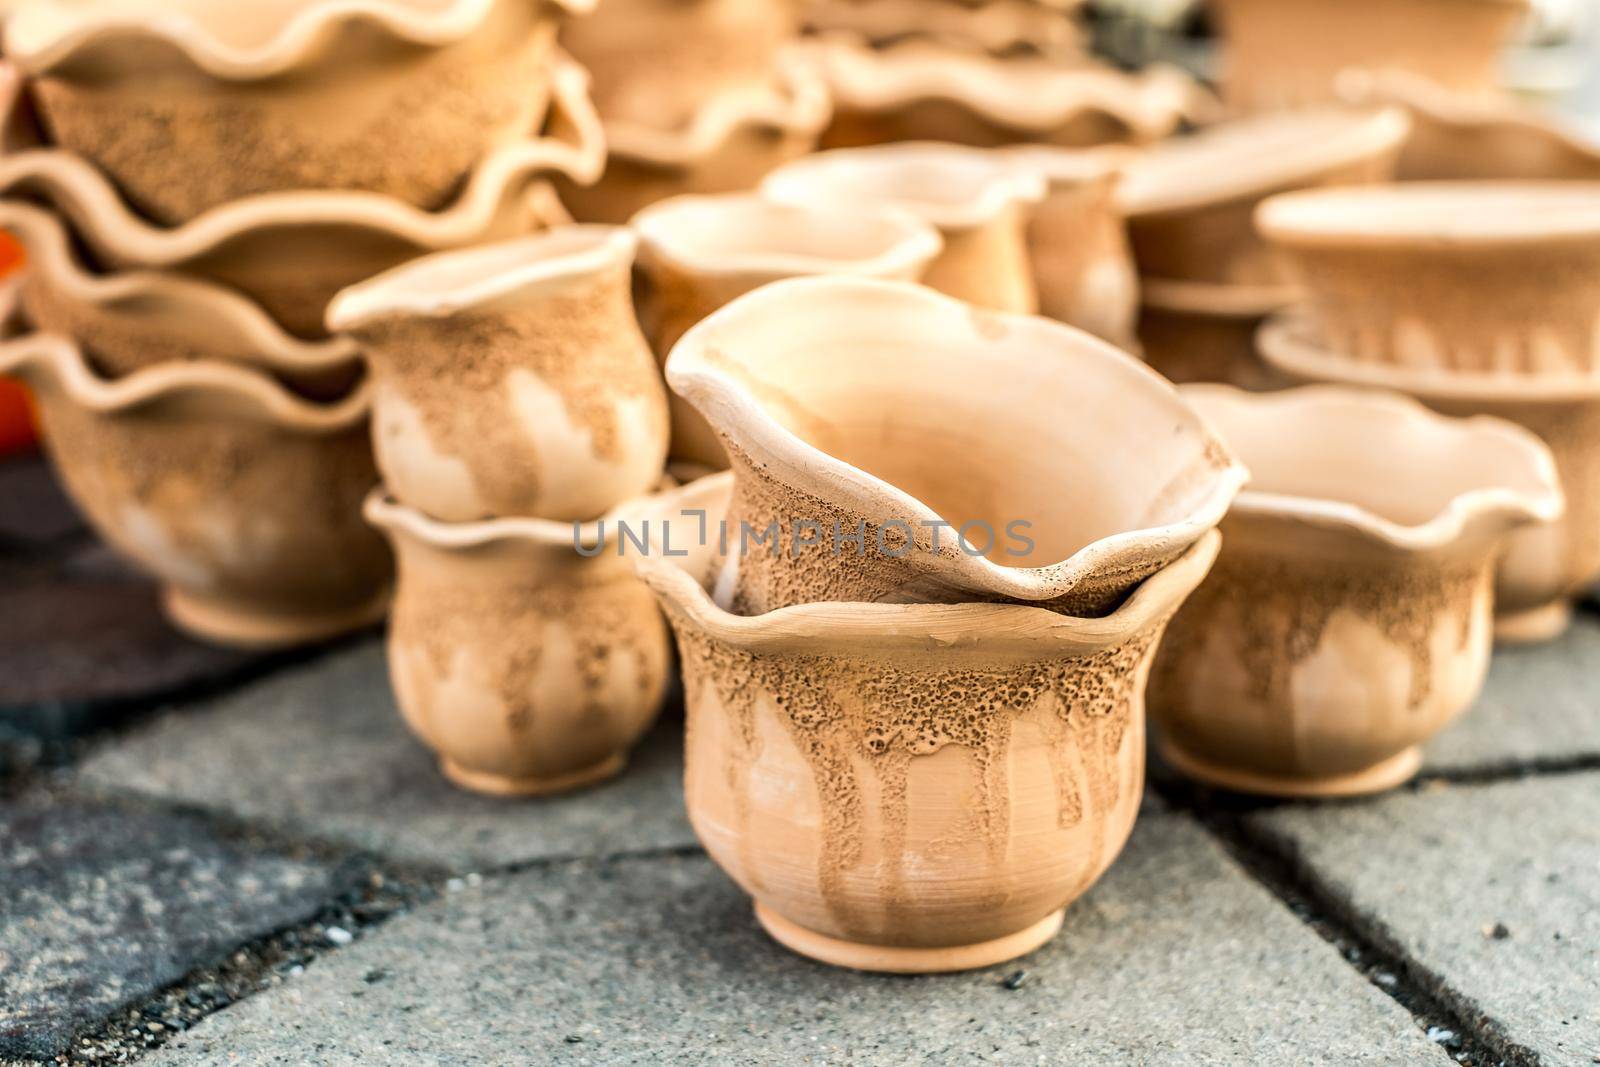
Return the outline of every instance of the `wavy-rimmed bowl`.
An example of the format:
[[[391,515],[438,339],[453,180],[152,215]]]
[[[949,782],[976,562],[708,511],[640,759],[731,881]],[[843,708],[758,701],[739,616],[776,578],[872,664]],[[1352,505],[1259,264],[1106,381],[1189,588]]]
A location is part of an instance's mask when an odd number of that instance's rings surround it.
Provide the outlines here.
[[[1259,391],[1280,384],[1256,354],[1256,336],[1260,326],[1272,315],[1297,303],[1301,295],[1292,287],[1276,285],[1230,285],[1146,277],[1140,278],[1139,354],[1152,367],[1174,383],[1216,382]]]
[[[890,46],[906,40],[930,40],[955,47],[980,50],[996,56],[1030,54],[1070,61],[1082,61],[1087,53],[1087,42],[1068,5],[1036,3],[1031,0],[988,0],[976,4],[960,0],[815,0],[806,7],[807,30],[818,36],[859,38],[876,47]]]

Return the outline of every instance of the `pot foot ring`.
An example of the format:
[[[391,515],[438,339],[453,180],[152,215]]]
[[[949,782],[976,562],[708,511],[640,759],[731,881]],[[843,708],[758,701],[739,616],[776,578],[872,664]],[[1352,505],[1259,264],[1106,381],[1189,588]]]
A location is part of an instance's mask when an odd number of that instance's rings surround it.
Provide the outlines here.
[[[440,772],[454,784],[468,791],[489,795],[509,797],[531,797],[557,794],[584,788],[612,778],[622,771],[627,761],[627,753],[618,753],[596,764],[567,774],[548,777],[514,777],[469,770],[445,758],[440,759]]]
[[[774,940],[796,953],[830,965],[863,971],[904,974],[940,973],[977,969],[1005,962],[1030,953],[1051,939],[1062,927],[1064,909],[1055,912],[1024,930],[990,941],[971,945],[933,948],[898,947],[856,943],[835,938],[806,929],[757,903],[755,907],[756,919]]]
[[[1291,798],[1335,798],[1361,796],[1384,792],[1403,784],[1415,776],[1423,763],[1421,746],[1413,746],[1375,765],[1354,773],[1321,777],[1274,775],[1228,767],[1187,753],[1164,741],[1157,745],[1162,758],[1170,765],[1188,777],[1214,787],[1240,793]]]
[[[1496,614],[1494,621],[1494,636],[1497,643],[1506,644],[1530,644],[1554,639],[1566,631],[1572,621],[1573,607],[1570,601],[1559,600],[1534,609],[1512,614]]]
[[[264,610],[243,604],[209,599],[169,586],[162,590],[162,607],[172,625],[194,637],[214,644],[247,649],[270,650],[320,642],[375,625],[387,615],[390,597],[388,589],[357,607],[322,613],[289,613]]]

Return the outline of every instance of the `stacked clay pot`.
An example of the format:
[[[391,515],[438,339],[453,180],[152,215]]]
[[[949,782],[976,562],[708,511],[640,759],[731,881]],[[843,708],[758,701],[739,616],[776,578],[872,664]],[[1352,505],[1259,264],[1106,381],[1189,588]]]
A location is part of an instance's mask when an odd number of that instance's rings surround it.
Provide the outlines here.
[[[367,500],[366,515],[390,539],[398,558],[398,580],[389,638],[390,671],[400,709],[411,730],[438,754],[443,774],[463,788],[501,795],[538,795],[575,788],[613,776],[656,714],[666,686],[668,638],[654,601],[617,550],[622,523],[644,524],[637,501],[660,483],[668,440],[666,397],[653,356],[635,320],[630,287],[635,240],[628,230],[600,225],[566,225],[539,235],[419,259],[343,291],[329,308],[329,328],[361,344],[373,375],[373,444],[385,484]]]
[[[583,74],[554,50],[557,24],[573,8],[550,0],[457,0],[424,8],[398,0],[284,0],[243,13],[221,4],[27,0],[7,12],[0,90],[0,223],[23,242],[32,268],[20,285],[18,320],[38,332],[8,346],[3,366],[36,384],[49,447],[67,487],[105,538],[161,579],[167,611],[183,629],[218,642],[269,647],[323,638],[377,620],[387,603],[391,555],[361,517],[361,500],[376,479],[366,432],[370,395],[357,346],[324,332],[324,307],[341,287],[425,252],[539,228],[552,208],[548,175],[596,176],[602,157]]]
[[[1214,529],[1246,475],[1200,417],[1139,360],[1083,332],[1042,318],[985,311],[913,283],[816,276],[779,281],[735,299],[687,331],[667,359],[668,384],[705,418],[731,461],[731,470],[693,483],[661,507],[672,547],[637,563],[674,627],[683,667],[688,719],[686,793],[690,821],[711,855],[754,899],[760,924],[790,949],[832,964],[874,971],[927,972],[986,966],[1032,951],[1059,929],[1064,911],[1115,860],[1138,810],[1144,769],[1143,681],[1166,622],[1205,575],[1219,547]]]

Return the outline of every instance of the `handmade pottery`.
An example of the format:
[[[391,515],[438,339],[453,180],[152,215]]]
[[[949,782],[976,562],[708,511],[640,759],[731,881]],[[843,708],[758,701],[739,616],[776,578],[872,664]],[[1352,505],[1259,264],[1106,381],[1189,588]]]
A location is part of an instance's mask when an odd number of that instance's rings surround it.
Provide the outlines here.
[[[675,197],[645,209],[631,221],[640,241],[634,292],[640,322],[660,364],[687,329],[741,294],[785,277],[833,274],[917,281],[942,246],[938,231],[915,216],[888,208],[847,204],[828,208],[782,204],[747,194]],[[686,401],[671,394],[672,457],[723,470],[728,463],[714,432]]]
[[[1027,241],[1029,211],[1045,196],[1045,182],[1036,170],[1017,166],[1001,155],[960,145],[911,143],[823,152],[797,160],[772,172],[761,185],[762,193],[777,201],[828,210],[848,205],[871,204],[906,209],[939,229],[944,245],[921,279],[928,286],[978,306],[1003,311],[1033,312],[1038,305]]]
[[[1060,929],[1063,909],[1091,887],[1120,851],[1138,811],[1143,781],[1143,689],[1152,653],[1167,619],[1205,574],[1218,548],[1214,532],[1200,539],[1106,619],[1082,620],[1018,605],[808,604],[750,618],[728,614],[695,578],[718,568],[716,539],[692,536],[702,518],[715,530],[730,488],[726,473],[685,488],[669,536],[688,530],[682,559],[658,553],[638,561],[641,574],[660,598],[677,637],[686,689],[687,728],[685,794],[690,821],[709,854],[754,900],[757,918],[773,937],[792,950],[836,966],[901,973],[952,971],[995,964],[1031,952]]]
[[[228,284],[256,300],[292,333],[309,338],[320,335],[326,302],[343,287],[428,252],[482,243],[539,229],[549,221],[546,179],[554,172],[592,181],[603,167],[604,145],[598,121],[587,100],[584,73],[566,60],[555,69],[553,108],[543,135],[499,147],[482,159],[447,206],[427,210],[379,193],[359,191],[291,191],[260,194],[229,202],[177,227],[158,226],[136,213],[93,165],[66,150],[28,146],[27,117],[16,108],[18,82],[0,75],[0,89],[10,90],[5,152],[0,155],[0,196],[39,198],[69,219],[97,263],[110,269],[171,269]]]
[[[482,157],[524,139],[543,122],[557,15],[592,8],[594,0],[451,0],[426,4],[405,0],[277,0],[244,8],[200,0],[82,0],[72,3],[25,1],[8,15],[4,54],[26,75],[51,143],[82,156],[107,174],[136,210],[161,224],[175,225],[243,196],[297,189],[368,190],[428,209],[443,206]]]
[[[1298,107],[1333,101],[1338,76],[1346,70],[1404,70],[1456,93],[1490,94],[1499,90],[1502,54],[1528,4],[1522,0],[1219,0],[1215,8],[1226,49],[1220,79],[1225,102],[1238,111],[1256,111]]]
[[[814,0],[805,10],[807,30],[817,36],[855,38],[880,49],[907,40],[925,40],[1000,56],[1023,54],[1047,56],[1060,61],[1083,62],[1088,45],[1068,6],[1025,0],[985,0],[981,4],[961,0]]]
[[[1499,419],[1447,419],[1398,394],[1323,386],[1260,395],[1210,384],[1180,390],[1248,465],[1252,477],[1221,523],[1222,550],[1210,575],[1174,618],[1156,656],[1148,703],[1166,761],[1197,779],[1227,789],[1283,796],[1344,796],[1383,791],[1411,778],[1421,764],[1420,746],[1468,708],[1481,690],[1490,659],[1494,564],[1509,532],[1559,518],[1563,504],[1553,458],[1535,435]]]
[[[613,227],[568,225],[537,236],[425,257],[343,291],[329,307],[328,328],[359,340],[374,375],[374,446],[385,483],[397,500],[446,522],[516,516],[588,521],[660,481],[670,433],[665,394],[653,357],[634,317],[631,296],[632,233]]]
[[[1118,192],[1140,273],[1154,278],[1222,284],[1277,285],[1286,281],[1282,267],[1252,226],[1254,207],[1269,195],[1294,189],[1384,181],[1390,177],[1409,126],[1403,112],[1396,109],[1362,112],[1327,109],[1251,118],[1219,124],[1148,149],[1128,162]]]
[[[1256,335],[1261,324],[1271,315],[1297,302],[1298,294],[1292,287],[1277,285],[1226,285],[1145,277],[1140,280],[1141,307],[1138,325],[1139,354],[1150,366],[1174,383],[1219,382],[1253,390],[1265,390],[1280,384],[1277,376],[1263,364],[1256,352]]]
[[[649,591],[632,574],[632,561],[617,553],[617,520],[583,526],[543,519],[505,518],[469,523],[439,523],[379,492],[369,497],[364,513],[391,539],[398,562],[397,588],[388,640],[391,678],[400,710],[412,732],[438,754],[443,775],[468,790],[501,795],[541,795],[579,788],[611,777],[623,769],[628,751],[654,720],[665,692],[669,662],[668,633]]]
[[[1568,508],[1560,522],[1513,534],[1495,575],[1495,637],[1512,643],[1544,640],[1563,633],[1571,617],[1571,601],[1600,576],[1600,381],[1592,376],[1529,376],[1438,371],[1357,361],[1329,349],[1312,320],[1285,315],[1267,323],[1259,339],[1260,354],[1270,366],[1297,381],[1317,381],[1385,388],[1406,393],[1447,415],[1489,414],[1528,428],[1544,440],[1554,454]]]
[[[174,623],[194,635],[229,646],[274,647],[319,640],[375,623],[386,610],[391,561],[383,542],[360,518],[361,500],[377,480],[367,439],[368,395],[363,388],[334,404],[316,404],[296,397],[257,370],[211,361],[167,362],[112,380],[100,376],[66,337],[38,333],[0,346],[0,375],[18,375],[31,386],[39,404],[47,448],[64,486],[103,539],[162,581],[164,607]]]
[[[1166,383],[1135,358],[1085,333],[1042,318],[991,314],[908,283],[827,277],[779,281],[733,301],[687,332],[668,360],[667,381],[715,427],[731,460],[736,489],[728,514],[741,550],[730,552],[713,584],[718,604],[747,616],[819,601],[920,602],[1016,601],[1071,614],[1107,615],[1139,583],[1177,558],[1216,524],[1246,475],[1219,440]]]
[[[1284,196],[1265,202],[1258,214],[1259,230],[1290,260],[1329,351],[1358,360],[1455,371],[1536,374],[1600,374],[1600,183],[1411,183],[1360,190],[1330,190]]]

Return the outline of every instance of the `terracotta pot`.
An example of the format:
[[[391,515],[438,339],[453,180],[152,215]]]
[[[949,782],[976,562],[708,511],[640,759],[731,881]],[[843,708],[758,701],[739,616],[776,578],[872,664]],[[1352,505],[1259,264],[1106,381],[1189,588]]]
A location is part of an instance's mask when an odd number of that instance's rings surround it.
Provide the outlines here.
[[[1296,381],[1321,381],[1386,388],[1410,394],[1434,409],[1448,415],[1488,414],[1516,423],[1541,436],[1555,457],[1568,509],[1561,522],[1512,535],[1495,576],[1495,635],[1498,640],[1521,643],[1548,639],[1563,633],[1570,619],[1572,601],[1600,576],[1600,382],[1592,377],[1560,376],[1543,377],[1449,373],[1359,362],[1328,350],[1311,322],[1286,316],[1267,323],[1258,342],[1265,362]]]
[[[502,146],[483,158],[448,205],[426,210],[378,193],[355,191],[293,191],[258,194],[228,203],[177,227],[159,227],[134,212],[94,166],[67,150],[26,147],[25,117],[11,105],[6,154],[0,155],[0,196],[38,196],[71,220],[97,264],[112,269],[172,269],[231,285],[253,298],[290,331],[309,338],[320,334],[326,303],[339,289],[427,252],[476,244],[537,229],[548,222],[546,178],[555,171],[591,181],[603,167],[604,145],[598,121],[588,103],[583,72],[565,60],[555,70],[554,109],[543,136]],[[11,79],[13,106],[17,82]]]
[[[439,755],[443,775],[467,790],[502,795],[544,795],[586,786],[618,774],[629,750],[654,720],[665,692],[669,662],[668,633],[649,591],[632,574],[632,562],[616,552],[617,523],[583,526],[541,519],[509,518],[462,524],[440,523],[377,492],[368,499],[364,513],[392,540],[400,571],[388,642],[391,679],[401,713],[412,732]]]
[[[1084,61],[1088,44],[1068,5],[1039,3],[1034,0],[988,0],[975,4],[960,0],[817,0],[806,7],[807,30],[821,36],[854,38],[879,48],[910,40],[924,40],[999,56],[1025,54],[1045,56],[1061,61]]]
[[[1330,351],[1364,361],[1449,370],[1517,374],[1600,374],[1600,183],[1410,183],[1382,188],[1301,193],[1263,203],[1258,218],[1260,231],[1287,256],[1308,293],[1309,308]]]
[[[1334,100],[1337,77],[1347,69],[1408,71],[1455,92],[1491,93],[1499,89],[1502,55],[1528,5],[1526,0],[1219,0],[1216,10],[1226,47],[1220,85],[1228,105],[1242,111],[1290,108]]]
[[[329,307],[328,327],[360,341],[374,375],[374,447],[387,487],[401,501],[447,523],[513,515],[587,521],[659,483],[670,434],[665,393],[651,353],[633,315],[630,280],[635,238],[614,227],[568,226],[538,236],[423,258],[341,292]]]
[[[823,74],[834,101],[833,121],[823,138],[824,148],[854,147],[905,141],[931,141],[994,147],[1021,142],[1047,143],[1068,147],[1146,143],[1172,134],[1186,117],[1206,112],[1207,98],[1190,76],[1161,66],[1132,75],[1109,67],[1024,56],[998,58],[930,42],[910,41],[879,50],[849,39],[834,38],[809,44],[806,49]]]
[[[82,262],[66,224],[54,214],[16,201],[0,201],[0,226],[17,237],[26,248],[31,268],[20,278],[20,303],[27,319],[42,331],[71,337],[87,351],[98,371],[112,377],[168,361],[217,360],[235,362],[273,373],[299,393],[315,399],[333,399],[346,394],[364,372],[358,350],[348,338],[309,342],[288,334],[257,305],[229,288],[167,272],[145,271],[94,273]]]
[[[1480,693],[1490,658],[1494,563],[1509,532],[1559,518],[1563,504],[1553,459],[1538,437],[1493,418],[1446,419],[1397,394],[1323,386],[1256,395],[1223,386],[1190,386],[1181,390],[1248,464],[1252,478],[1221,524],[1223,549],[1211,574],[1174,618],[1157,655],[1150,685],[1150,708],[1167,762],[1201,781],[1228,789],[1282,796],[1341,796],[1380,792],[1413,777],[1421,763],[1421,745],[1465,711]]]
[[[94,372],[73,343],[59,336],[36,334],[0,346],[0,374],[18,375],[32,387],[38,400],[48,451],[66,489],[103,539],[162,581],[164,606],[173,623],[196,636],[222,644],[255,647],[283,646],[319,640],[373,624],[386,610],[392,561],[381,539],[360,520],[361,500],[376,481],[367,435],[368,396],[365,388],[330,406],[301,400],[256,370],[216,362],[164,363],[111,381]]]
[[[668,354],[686,330],[737,296],[786,277],[832,274],[917,281],[942,246],[938,232],[915,216],[888,208],[849,205],[829,209],[781,204],[748,194],[723,194],[718,196],[673,198],[646,209],[631,221],[640,243],[634,289],[640,321],[659,362],[664,366]],[[724,470],[728,461],[714,432],[686,401],[674,394],[669,397],[672,420],[672,457]]]
[[[907,209],[938,229],[945,245],[922,276],[927,286],[981,307],[1006,311],[1033,312],[1038,305],[1027,241],[1028,213],[1045,195],[1045,184],[1038,172],[1018,167],[998,154],[956,145],[918,143],[824,152],[794,161],[769,175],[760,188],[772,200],[830,210],[845,205],[869,204]]]
[[[685,792],[691,824],[714,860],[755,900],[757,919],[781,944],[826,963],[865,970],[914,973],[983,967],[1030,952],[1057,932],[1064,908],[1088,889],[1119,853],[1141,804],[1144,754],[1143,688],[1152,652],[1167,619],[1205,574],[1218,548],[1210,533],[1146,583],[1112,617],[1089,621],[1016,605],[810,604],[746,619],[721,610],[693,576],[718,569],[713,538],[677,560],[658,555],[639,561],[640,570],[667,610],[683,663],[688,721]],[[703,511],[714,527],[730,486],[725,474],[687,487],[680,504],[691,532]]]
[[[1129,155],[1117,149],[1077,150],[1040,146],[1017,146],[1004,151],[1008,159],[1041,175],[1046,185],[1045,196],[1028,217],[1027,240],[1041,314],[1078,327],[1129,350],[1136,350],[1135,324],[1138,308],[1138,280],[1131,250],[1114,192]]]
[[[728,515],[739,544],[714,582],[718,603],[746,616],[817,601],[920,602],[1017,601],[1072,614],[1108,614],[1134,586],[1177,558],[1216,524],[1246,475],[1214,435],[1165,382],[1130,355],[1077,330],[1040,318],[985,313],[912,284],[840,278],[811,278],[782,281],[737,299],[689,331],[668,359],[667,381],[708,419],[730,454],[737,487]],[[764,545],[745,536],[772,532]]]
[[[107,174],[136,210],[165,225],[179,224],[240,197],[295,189],[368,190],[428,209],[443,206],[483,156],[525,138],[544,118],[557,14],[593,8],[593,0],[453,0],[425,5],[403,0],[327,0],[238,7],[196,0],[157,5],[90,0],[78,3],[20,4],[5,26],[5,53],[27,76],[52,142],[87,159]]]
[[[1295,303],[1298,295],[1291,287],[1230,285],[1145,278],[1140,280],[1141,307],[1138,330],[1139,351],[1144,361],[1174,383],[1219,382],[1257,391],[1280,387],[1282,379],[1263,364],[1256,352],[1256,337],[1259,327],[1270,315]]]

